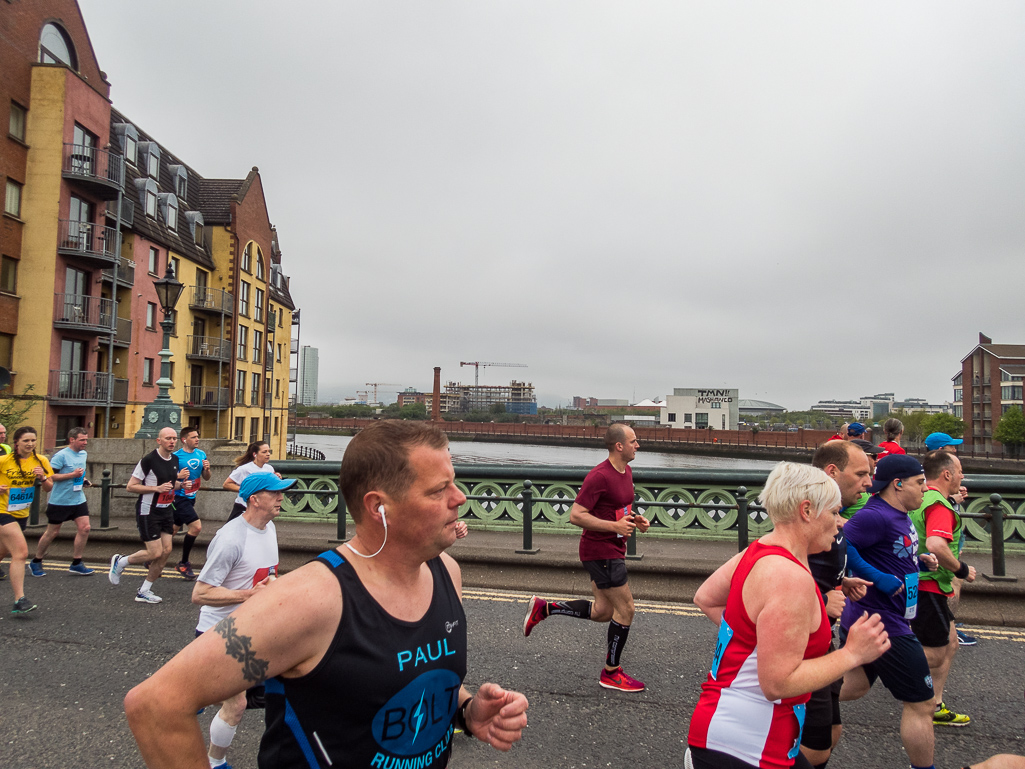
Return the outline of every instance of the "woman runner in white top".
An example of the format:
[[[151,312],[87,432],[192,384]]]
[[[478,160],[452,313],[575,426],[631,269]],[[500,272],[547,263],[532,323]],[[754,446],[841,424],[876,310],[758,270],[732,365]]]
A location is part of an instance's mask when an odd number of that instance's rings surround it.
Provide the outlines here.
[[[274,473],[278,478],[282,478],[269,463],[271,455],[271,449],[268,443],[263,441],[257,441],[248,446],[246,452],[235,459],[236,467],[229,475],[223,484],[223,488],[237,493],[243,480],[251,474],[262,472]],[[246,508],[244,500],[237,496],[228,520],[233,520],[242,514]]]

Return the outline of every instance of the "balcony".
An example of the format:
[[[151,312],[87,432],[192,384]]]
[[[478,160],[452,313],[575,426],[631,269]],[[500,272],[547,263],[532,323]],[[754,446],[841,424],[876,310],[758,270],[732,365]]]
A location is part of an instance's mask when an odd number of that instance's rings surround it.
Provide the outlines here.
[[[134,210],[135,206],[134,201],[128,198],[122,198],[121,205],[121,224],[126,227],[132,227],[134,220]],[[118,208],[116,199],[107,202],[106,211],[107,218],[116,221]]]
[[[290,339],[290,352],[297,355],[300,351],[299,339]]]
[[[109,334],[117,303],[110,299],[73,294],[63,294],[57,293],[55,297],[54,320],[53,325],[58,328],[64,328],[98,334]]]
[[[116,328],[113,342],[115,346],[122,347],[131,347],[133,324],[132,320],[119,317],[116,320]],[[101,344],[105,344],[107,339],[109,339],[109,333],[104,337],[99,340]]]
[[[57,252],[66,256],[95,260],[106,265],[114,264],[118,258],[120,239],[116,229],[93,223],[68,220],[59,220]]]
[[[232,314],[234,300],[232,294],[222,289],[215,289],[202,286],[192,286],[189,303],[190,308],[215,314]]]
[[[64,405],[106,405],[109,392],[112,404],[125,405],[128,399],[128,380],[114,378],[111,374],[104,372],[60,370],[51,370],[49,380],[49,397],[51,402]]]
[[[124,164],[122,155],[91,146],[65,143],[63,151],[62,177],[76,183],[88,191],[92,196],[105,200],[116,199],[123,185],[124,173]]]
[[[197,386],[185,387],[186,399],[185,408],[220,410],[228,408],[229,404],[229,388],[221,388]]]
[[[134,286],[135,276],[135,262],[121,257],[117,262],[117,285],[125,287],[130,287]],[[101,281],[109,283],[113,283],[114,279],[114,268],[101,269]]]
[[[289,379],[290,383],[294,383],[298,381],[298,368],[293,367],[289,369]]]
[[[232,344],[230,340],[224,340],[216,337],[188,335],[187,342],[188,343],[186,357],[190,359],[229,362],[231,357]]]

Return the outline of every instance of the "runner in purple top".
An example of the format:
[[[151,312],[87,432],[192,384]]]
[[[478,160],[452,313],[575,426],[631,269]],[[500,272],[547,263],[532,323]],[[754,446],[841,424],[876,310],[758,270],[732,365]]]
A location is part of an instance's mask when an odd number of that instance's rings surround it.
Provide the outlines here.
[[[633,429],[623,424],[612,424],[606,432],[605,441],[610,456],[588,474],[570,512],[570,522],[584,529],[579,546],[580,559],[590,575],[594,600],[547,601],[537,596],[532,596],[524,624],[524,635],[528,637],[535,626],[549,616],[557,614],[609,624],[606,663],[599,677],[599,684],[604,687],[629,692],[643,691],[645,685],[624,673],[619,662],[634,615],[633,597],[628,584],[625,562],[626,542],[635,529],[645,533],[651,524],[645,517],[632,511],[634,492],[630,462],[635,458],[639,445]]]
[[[917,533],[908,513],[921,506],[926,486],[924,471],[917,459],[907,455],[891,455],[879,460],[871,490],[875,495],[844,526],[850,564],[856,575],[872,582],[865,597],[856,604],[848,604],[841,618],[840,642],[845,642],[848,630],[865,611],[880,614],[891,641],[891,648],[876,661],[852,670],[845,675],[841,701],[857,699],[866,694],[877,677],[903,706],[900,734],[913,769],[932,769],[934,753],[932,679],[922,646],[909,626],[917,611],[919,560],[928,569],[936,569],[936,557],[928,553],[919,557]]]

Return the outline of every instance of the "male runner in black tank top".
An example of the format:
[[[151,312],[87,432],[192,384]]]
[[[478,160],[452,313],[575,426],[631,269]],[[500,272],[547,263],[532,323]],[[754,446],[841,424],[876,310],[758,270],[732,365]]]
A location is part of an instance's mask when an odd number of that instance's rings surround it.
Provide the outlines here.
[[[264,768],[414,765],[446,766],[455,727],[501,750],[509,750],[526,724],[527,699],[522,695],[485,682],[473,696],[460,682],[465,671],[465,620],[459,600],[461,581],[458,565],[442,551],[455,542],[458,508],[466,499],[456,486],[446,438],[436,427],[421,423],[387,421],[363,430],[348,445],[340,473],[340,488],[357,528],[352,541],[281,578],[195,641],[126,697],[126,712],[147,767],[205,766],[205,751],[195,712],[266,679],[268,729],[261,744],[259,765]],[[366,638],[380,636],[383,653],[357,666],[350,655],[366,653]],[[375,685],[359,685],[357,668],[367,663]],[[326,724],[320,709],[326,709],[335,720]]]

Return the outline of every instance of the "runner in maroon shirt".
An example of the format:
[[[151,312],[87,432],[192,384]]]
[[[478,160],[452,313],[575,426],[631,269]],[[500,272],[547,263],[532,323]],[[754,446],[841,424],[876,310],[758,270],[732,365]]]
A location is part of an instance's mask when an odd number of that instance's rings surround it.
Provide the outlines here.
[[[570,522],[583,528],[579,549],[580,559],[590,576],[594,600],[547,601],[537,596],[532,596],[524,624],[524,635],[528,636],[536,625],[551,615],[562,615],[609,624],[606,662],[599,678],[600,686],[634,693],[644,689],[644,684],[625,674],[619,663],[634,615],[634,602],[627,580],[625,561],[626,542],[635,528],[644,533],[651,525],[645,517],[632,511],[634,492],[630,462],[635,458],[639,445],[634,430],[623,424],[612,424],[606,432],[605,441],[610,456],[587,475],[570,512]]]

